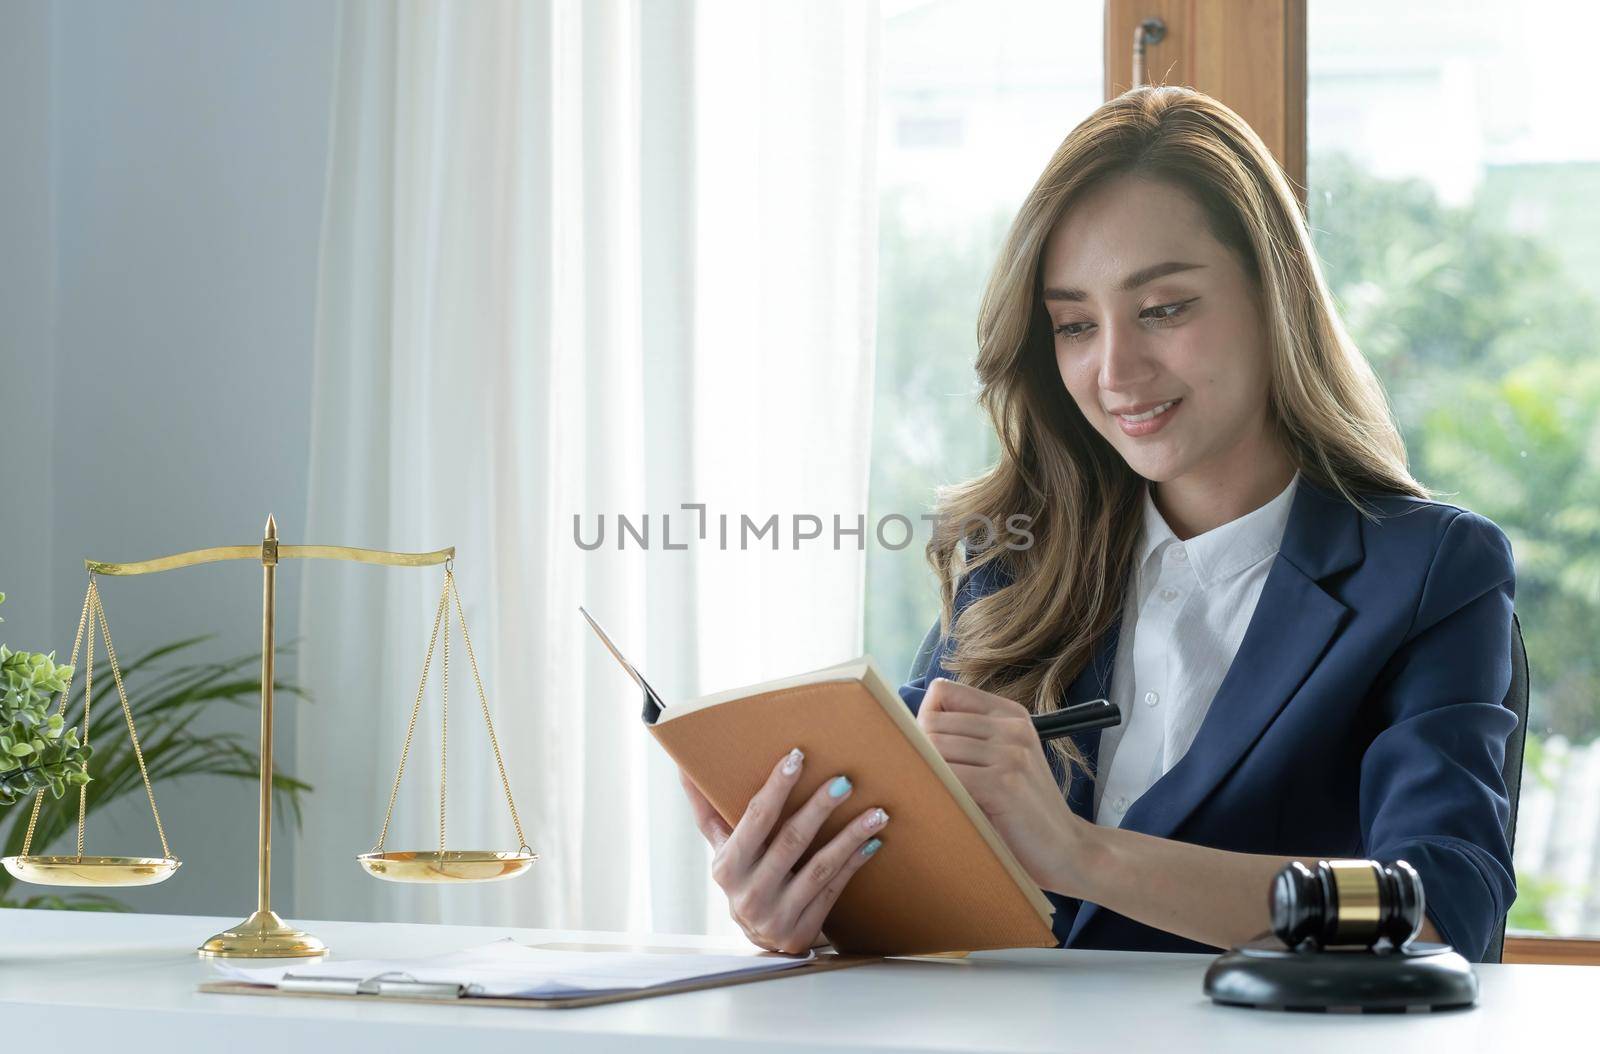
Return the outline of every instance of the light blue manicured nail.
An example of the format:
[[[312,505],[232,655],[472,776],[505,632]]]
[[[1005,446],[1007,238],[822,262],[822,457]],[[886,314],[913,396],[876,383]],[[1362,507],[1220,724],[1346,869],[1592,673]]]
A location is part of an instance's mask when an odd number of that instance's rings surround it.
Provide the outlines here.
[[[882,844],[881,840],[877,838],[873,838],[864,845],[861,851],[864,856],[869,857],[876,853]]]
[[[829,785],[828,790],[829,796],[835,799],[841,798],[850,792],[852,786],[850,780],[844,776],[837,776]]]

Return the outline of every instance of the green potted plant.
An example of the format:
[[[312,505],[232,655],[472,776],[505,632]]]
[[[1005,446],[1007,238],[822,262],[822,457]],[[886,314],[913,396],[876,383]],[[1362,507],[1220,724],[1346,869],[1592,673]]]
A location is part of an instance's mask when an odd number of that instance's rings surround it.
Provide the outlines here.
[[[73,668],[54,663],[54,653],[15,652],[0,643],[0,806],[8,806],[40,789],[47,789],[55,799],[64,795],[68,787],[84,786],[89,779],[85,766],[92,749],[79,742],[77,729],[65,727],[62,715],[49,713],[52,698],[67,689]],[[6,596],[0,592],[0,604]]]

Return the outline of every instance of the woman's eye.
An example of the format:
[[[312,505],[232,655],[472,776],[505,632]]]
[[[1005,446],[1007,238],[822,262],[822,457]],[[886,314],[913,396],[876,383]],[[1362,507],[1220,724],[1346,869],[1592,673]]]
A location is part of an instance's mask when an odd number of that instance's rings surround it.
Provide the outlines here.
[[[1159,324],[1174,320],[1183,314],[1197,297],[1184,301],[1152,307],[1141,312],[1141,316]]]
[[[1140,313],[1140,318],[1159,327],[1174,323],[1186,313],[1190,306],[1199,297],[1192,297],[1187,300],[1148,308]],[[1053,326],[1053,332],[1059,337],[1069,342],[1084,340],[1096,324],[1089,322],[1070,322]]]

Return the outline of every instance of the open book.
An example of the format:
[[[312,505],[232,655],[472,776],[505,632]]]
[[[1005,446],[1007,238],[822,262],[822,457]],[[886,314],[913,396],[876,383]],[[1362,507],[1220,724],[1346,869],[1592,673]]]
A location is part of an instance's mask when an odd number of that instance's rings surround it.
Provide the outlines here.
[[[891,815],[877,855],[853,875],[824,924],[823,935],[842,953],[893,955],[1057,945],[1051,926],[1053,907],[1013,856],[869,657],[668,707],[590,618],[591,626],[644,694],[644,720],[649,730],[730,825],[737,822],[780,758],[796,745],[805,753],[805,767],[779,824],[825,782],[840,774],[850,777],[856,792],[827,819],[812,845],[821,846],[864,809],[879,805]]]

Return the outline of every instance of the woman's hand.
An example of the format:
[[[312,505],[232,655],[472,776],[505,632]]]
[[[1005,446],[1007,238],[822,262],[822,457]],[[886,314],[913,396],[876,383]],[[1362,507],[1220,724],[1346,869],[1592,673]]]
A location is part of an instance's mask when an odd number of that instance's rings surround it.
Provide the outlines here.
[[[798,747],[778,762],[765,785],[753,796],[739,822],[731,830],[708,800],[680,768],[680,780],[688,796],[697,825],[714,850],[711,875],[728,896],[731,916],[754,945],[788,954],[802,954],[817,943],[822,924],[850,877],[875,853],[882,843],[875,836],[888,821],[888,814],[878,807],[864,811],[812,855],[800,873],[792,871],[829,815],[852,795],[851,781],[841,775],[823,784],[774,834],[772,829],[801,773],[804,757]]]
[[[943,678],[936,678],[928,687],[918,713],[918,724],[1030,875],[1043,888],[1062,891],[1065,864],[1071,861],[1074,840],[1084,822],[1072,813],[1048,765],[1027,709],[1017,702]]]

